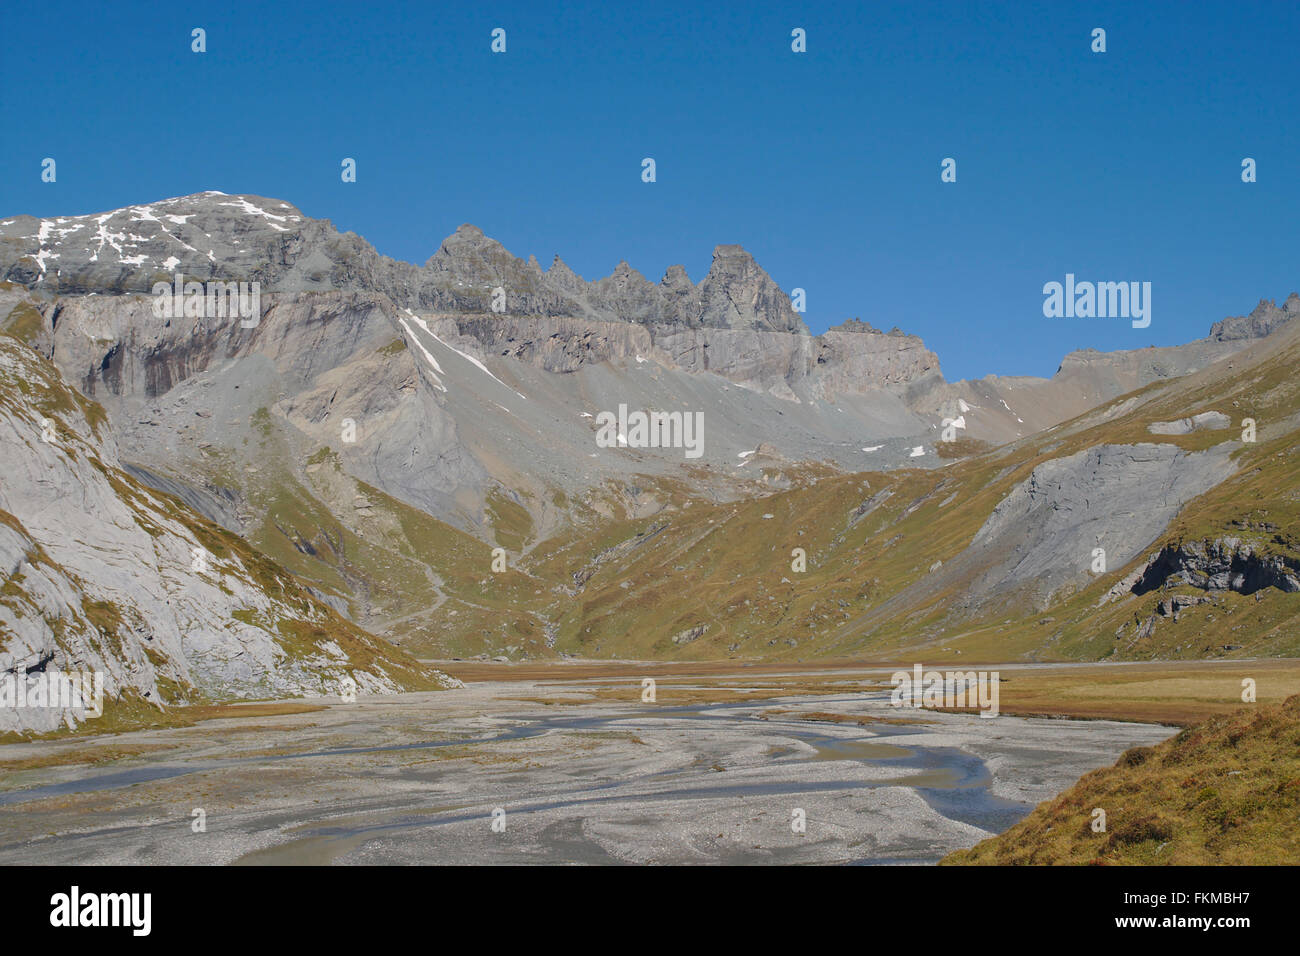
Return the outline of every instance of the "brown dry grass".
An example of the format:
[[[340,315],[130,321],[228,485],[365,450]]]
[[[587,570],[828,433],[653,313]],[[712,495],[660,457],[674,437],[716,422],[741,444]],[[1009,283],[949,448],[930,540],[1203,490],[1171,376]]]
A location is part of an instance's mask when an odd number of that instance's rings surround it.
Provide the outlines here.
[[[1210,665],[1198,662],[1031,670],[1004,668],[999,686],[999,709],[1002,714],[1122,720],[1188,726],[1214,715],[1232,712],[1242,705],[1242,679],[1253,678],[1259,703],[1277,703],[1300,691],[1300,662],[1290,660],[1238,662]],[[965,707],[959,712],[975,712]]]
[[[1125,752],[1113,767],[1090,772],[1067,792],[1038,806],[1028,817],[1002,835],[945,857],[943,864],[1043,865],[1048,864],[1276,865],[1300,863],[1300,695],[1296,695],[1281,705],[1251,705],[1207,720],[1154,747],[1138,747]]]
[[[19,759],[0,761],[0,773],[7,773],[52,767],[111,762],[143,754],[176,749],[172,746],[164,744],[135,744],[127,746],[113,745],[89,748],[81,747],[63,749]]]
[[[1003,678],[999,685],[1000,710],[1003,714],[1139,721],[1184,726],[1241,706],[1242,679],[1255,679],[1259,703],[1276,703],[1300,691],[1300,659],[1225,662],[1168,662],[1050,667],[1031,667],[963,661],[959,669],[999,670]],[[607,664],[482,664],[456,675],[471,674],[469,679],[555,681],[557,690],[586,695],[586,701],[640,702],[641,678],[655,677],[657,704],[695,704],[772,699],[778,697],[840,694],[885,686],[880,671],[910,669],[910,665],[833,663],[814,665],[767,664],[744,669],[739,675],[733,662],[670,665],[628,662]],[[547,705],[585,701],[559,696],[550,698],[537,694],[516,699]],[[627,685],[591,685],[580,683],[581,679],[627,679]]]

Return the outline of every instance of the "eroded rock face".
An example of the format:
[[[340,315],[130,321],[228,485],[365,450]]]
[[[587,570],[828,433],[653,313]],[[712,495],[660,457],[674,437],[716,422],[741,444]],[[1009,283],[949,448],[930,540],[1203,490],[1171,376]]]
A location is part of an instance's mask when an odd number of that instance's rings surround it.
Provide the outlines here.
[[[521,361],[549,372],[566,373],[607,361],[634,361],[636,356],[650,356],[655,348],[649,330],[641,326],[622,322],[603,322],[580,318],[482,315],[456,316],[437,316],[451,332],[472,338],[486,354]]]
[[[1188,434],[1200,430],[1223,430],[1231,427],[1233,421],[1226,415],[1217,411],[1208,411],[1171,422],[1154,422],[1148,425],[1148,431],[1153,434],[1170,435]]]
[[[1000,592],[1025,592],[1043,609],[1065,587],[1089,581],[1097,548],[1104,549],[1107,568],[1119,568],[1133,559],[1163,531],[1185,502],[1215,486],[1235,472],[1228,443],[1200,452],[1187,453],[1173,444],[1103,445],[1043,463],[999,503],[974,538],[963,560],[972,554],[991,564],[970,597],[985,602]]]
[[[649,355],[692,371],[710,371],[785,398],[830,396],[904,384],[938,367],[937,359],[916,339],[884,343],[879,335],[844,337],[839,330],[813,340],[787,295],[740,245],[717,245],[709,273],[696,285],[681,266],[671,266],[657,285],[623,261],[609,277],[587,283],[557,257],[547,272],[532,258],[521,260],[473,225],[461,225],[422,267],[385,258],[354,234],[340,235],[327,220],[310,219],[288,203],[261,197],[204,193],[92,215],[39,220],[24,215],[0,222],[0,276],[45,294],[65,296],[143,294],[180,273],[188,280],[257,281],[264,296],[291,298],[302,292],[370,293],[388,300],[394,309],[460,316],[460,332],[475,337],[483,347],[556,372],[617,358]],[[220,353],[229,356],[264,333],[240,336],[236,328],[199,329],[201,343],[134,361],[148,367],[147,388],[156,395]],[[106,341],[120,341],[132,325],[144,344],[169,337],[165,330],[145,329],[148,301],[143,299],[126,307],[117,321],[107,316],[108,306],[86,306],[99,314]],[[102,369],[86,369],[82,380],[119,378],[128,355],[98,355]],[[173,320],[172,331],[194,332],[184,321]],[[130,390],[137,384],[129,380],[112,387]],[[505,309],[493,308],[499,288]],[[119,307],[131,300],[111,299]]]
[[[1280,309],[1273,300],[1261,300],[1257,306],[1249,315],[1240,317],[1229,317],[1213,325],[1211,329],[1210,339],[1219,342],[1248,340],[1266,336],[1300,315],[1300,294],[1292,292]]]
[[[149,295],[60,297],[51,307],[49,319],[54,338],[50,358],[82,392],[106,405],[111,413],[134,410],[143,402],[164,394],[177,385],[212,366],[256,354],[269,355],[284,378],[296,388],[309,386],[318,376],[360,354],[372,354],[400,336],[389,299],[372,293],[329,292],[262,295],[257,325],[245,328],[238,316],[168,318],[154,316]]]
[[[812,376],[822,394],[830,395],[858,390],[863,382],[873,382],[885,386],[903,386],[941,373],[939,359],[920,338],[897,331],[882,333],[861,322],[852,321],[830,329],[817,338],[817,351],[814,358],[815,367]]]
[[[920,391],[942,382],[937,357],[918,339],[849,322],[814,338],[775,282],[740,245],[717,245],[708,275],[694,284],[681,266],[671,266],[657,285],[623,261],[609,277],[587,283],[557,257],[548,270],[514,255],[473,225],[461,225],[422,267],[381,256],[367,242],[276,199],[209,192],[89,215],[48,219],[19,216],[0,221],[0,276],[48,296],[144,294],[178,272],[193,280],[259,281],[263,294],[341,291],[379,295],[400,309],[465,317],[461,329],[483,345],[549,370],[567,371],[625,352],[655,357],[690,371],[709,371],[790,401],[861,393],[882,388]],[[1264,302],[1249,316],[1216,323],[1208,340],[1181,347],[1108,354],[1085,351],[1067,356],[1054,382],[1097,400],[1204,366],[1300,315],[1300,296],[1292,295],[1281,308]],[[211,357],[198,352],[150,363],[154,393]],[[608,330],[616,324],[651,330],[649,346]],[[1079,412],[1073,405],[1034,425],[1040,427]],[[115,374],[120,357],[104,355],[106,375]],[[496,290],[503,292],[505,313],[493,309]],[[515,322],[503,331],[493,323]]]
[[[348,624],[275,565],[177,502],[140,484],[121,468],[117,443],[102,409],[68,389],[51,365],[14,340],[0,336],[0,439],[6,452],[0,475],[0,564],[6,579],[0,606],[0,676],[39,670],[104,673],[104,696],[111,702],[128,693],[160,706],[166,701],[337,694],[351,680],[360,693],[378,693],[440,686],[441,676]],[[0,707],[0,730],[50,730],[79,718],[72,709]]]
[[[1257,545],[1237,537],[1226,536],[1209,540],[1191,541],[1165,547],[1149,561],[1132,587],[1132,593],[1140,595],[1166,586],[1187,585],[1211,592],[1230,590],[1244,595],[1272,586],[1289,593],[1300,592],[1300,561],[1283,555],[1260,553]]]
[[[239,449],[245,444],[249,420],[271,410],[315,442],[308,453],[323,445],[338,445],[355,475],[431,512],[443,509],[458,486],[483,484],[483,471],[462,449],[453,417],[434,396],[443,385],[427,363],[418,363],[404,344],[413,327],[403,328],[391,300],[378,293],[334,291],[264,295],[258,325],[245,329],[238,318],[159,318],[152,314],[148,296],[60,298],[52,308],[52,358],[66,379],[107,408],[117,428],[132,436],[132,463],[187,470],[185,443],[173,439],[190,435],[210,449]],[[351,440],[340,441],[348,422],[359,423]]]

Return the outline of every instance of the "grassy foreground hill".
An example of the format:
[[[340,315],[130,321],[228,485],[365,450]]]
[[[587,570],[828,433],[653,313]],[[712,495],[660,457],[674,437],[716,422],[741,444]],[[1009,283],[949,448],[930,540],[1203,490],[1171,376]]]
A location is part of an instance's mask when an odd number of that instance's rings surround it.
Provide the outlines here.
[[[1152,864],[1170,865],[1237,864],[1300,864],[1300,694],[1276,706],[1247,707],[1187,728],[1160,746],[1129,749],[1114,766],[1088,773],[1070,790],[1038,806],[1028,817],[1004,833],[946,857],[941,865]],[[1093,832],[1097,809],[1105,810],[1105,832]]]

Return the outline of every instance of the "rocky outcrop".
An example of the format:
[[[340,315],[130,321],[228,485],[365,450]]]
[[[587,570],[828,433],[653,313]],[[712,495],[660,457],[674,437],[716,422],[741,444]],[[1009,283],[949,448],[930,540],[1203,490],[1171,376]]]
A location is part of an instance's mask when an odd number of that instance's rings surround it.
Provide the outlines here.
[[[691,643],[705,634],[709,630],[709,625],[705,624],[699,624],[682,630],[674,634],[671,638],[671,642],[675,645],[683,645]]]
[[[821,393],[828,396],[860,390],[864,381],[886,386],[902,386],[931,376],[940,377],[939,359],[919,337],[906,334],[897,329],[883,333],[860,321],[853,320],[830,329],[818,337],[813,376]]]
[[[1217,342],[1225,342],[1251,340],[1267,336],[1300,315],[1300,294],[1292,292],[1280,309],[1273,300],[1262,300],[1248,316],[1228,317],[1212,326],[1209,338]]]
[[[1097,556],[1094,549],[1103,549],[1106,567],[1119,568],[1131,561],[1161,533],[1185,502],[1213,487],[1235,472],[1226,444],[1191,454],[1171,444],[1139,444],[1135,445],[1102,445],[1039,465],[997,505],[961,557],[988,565],[967,600],[986,605],[995,594],[1026,593],[1039,608],[1045,608],[1061,589],[1088,581]]]
[[[1300,592],[1300,556],[1263,551],[1258,545],[1234,536],[1166,545],[1146,564],[1132,588],[1132,593],[1139,595],[1161,588],[1185,585],[1207,591],[1232,591],[1247,595],[1271,586],[1288,593]]]
[[[1217,411],[1208,411],[1174,421],[1162,422],[1154,422],[1148,425],[1148,431],[1153,434],[1170,435],[1179,435],[1188,434],[1200,430],[1222,430],[1231,427],[1233,421],[1226,415]]]
[[[105,297],[121,315],[103,341],[119,341],[129,323],[146,336],[167,337],[147,322],[149,300],[117,297],[145,293],[179,273],[187,280],[257,281],[264,297],[292,298],[304,292],[368,293],[391,302],[391,309],[456,317],[462,334],[474,337],[485,350],[562,372],[612,359],[647,357],[693,372],[709,371],[789,400],[825,397],[904,385],[939,368],[937,360],[918,339],[844,326],[813,339],[788,296],[741,245],[717,245],[708,274],[696,285],[681,266],[671,266],[657,285],[622,261],[608,277],[587,283],[557,257],[545,272],[533,258],[519,259],[472,224],[459,227],[421,267],[383,257],[357,235],[339,234],[327,220],[312,219],[280,200],[208,192],[93,215],[44,219],[22,216],[0,221],[0,277],[59,300],[55,310],[69,309],[68,296]],[[235,328],[197,328],[199,340],[183,354],[171,349],[166,360],[150,355],[148,390],[156,395],[218,354],[229,355],[260,336]],[[98,378],[117,376],[126,355],[103,352]],[[193,324],[173,319],[172,329],[188,332]]]
[[[0,439],[6,452],[0,483],[0,677],[50,671],[103,673],[105,698],[110,702],[133,698],[159,706],[184,701],[336,694],[351,686],[362,694],[441,686],[441,676],[346,622],[283,570],[175,499],[141,485],[121,467],[116,439],[102,408],[65,386],[54,367],[14,339],[0,336]],[[0,708],[0,730],[52,730],[86,716],[73,707]]]
[[[606,322],[563,316],[559,317],[475,315],[444,315],[431,317],[430,323],[443,322],[453,333],[472,338],[485,353],[526,363],[549,372],[564,373],[573,372],[584,366],[610,361],[626,362],[640,356],[649,357],[655,349],[649,330],[642,326],[621,322]]]

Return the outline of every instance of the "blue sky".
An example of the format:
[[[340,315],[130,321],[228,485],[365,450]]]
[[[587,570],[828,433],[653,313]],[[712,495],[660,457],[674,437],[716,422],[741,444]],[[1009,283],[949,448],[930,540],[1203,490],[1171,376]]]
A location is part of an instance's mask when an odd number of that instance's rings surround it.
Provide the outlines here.
[[[785,290],[806,289],[808,324],[816,333],[851,316],[922,335],[951,379],[996,373],[1051,375],[1067,350],[1172,344],[1203,336],[1211,322],[1300,289],[1300,88],[1294,67],[1300,3],[683,3],[423,3],[32,4],[12,18],[0,91],[7,105],[0,161],[0,214],[75,215],[209,189],[281,198],[366,238],[382,253],[422,264],[461,222],[474,222],[516,254],[549,264],[556,253],[588,280],[609,274],[622,258],[654,281],[677,262],[698,282],[717,243],[742,243]],[[1070,273],[1096,281],[1152,281],[1152,326],[1135,331],[1125,319],[1044,319],[1042,285]],[[191,28],[207,29],[207,53],[190,52]],[[58,182],[39,181],[43,157],[58,160]],[[957,183],[940,183],[942,158],[957,159]],[[1090,52],[1092,28],[1107,29],[1107,53]],[[340,182],[342,158],[357,159],[357,183]],[[792,28],[806,29],[808,53],[790,52]],[[1241,183],[1241,160],[1258,161],[1258,183]],[[507,30],[507,53],[490,53],[490,32]],[[656,159],[658,182],[641,182],[641,159]]]

